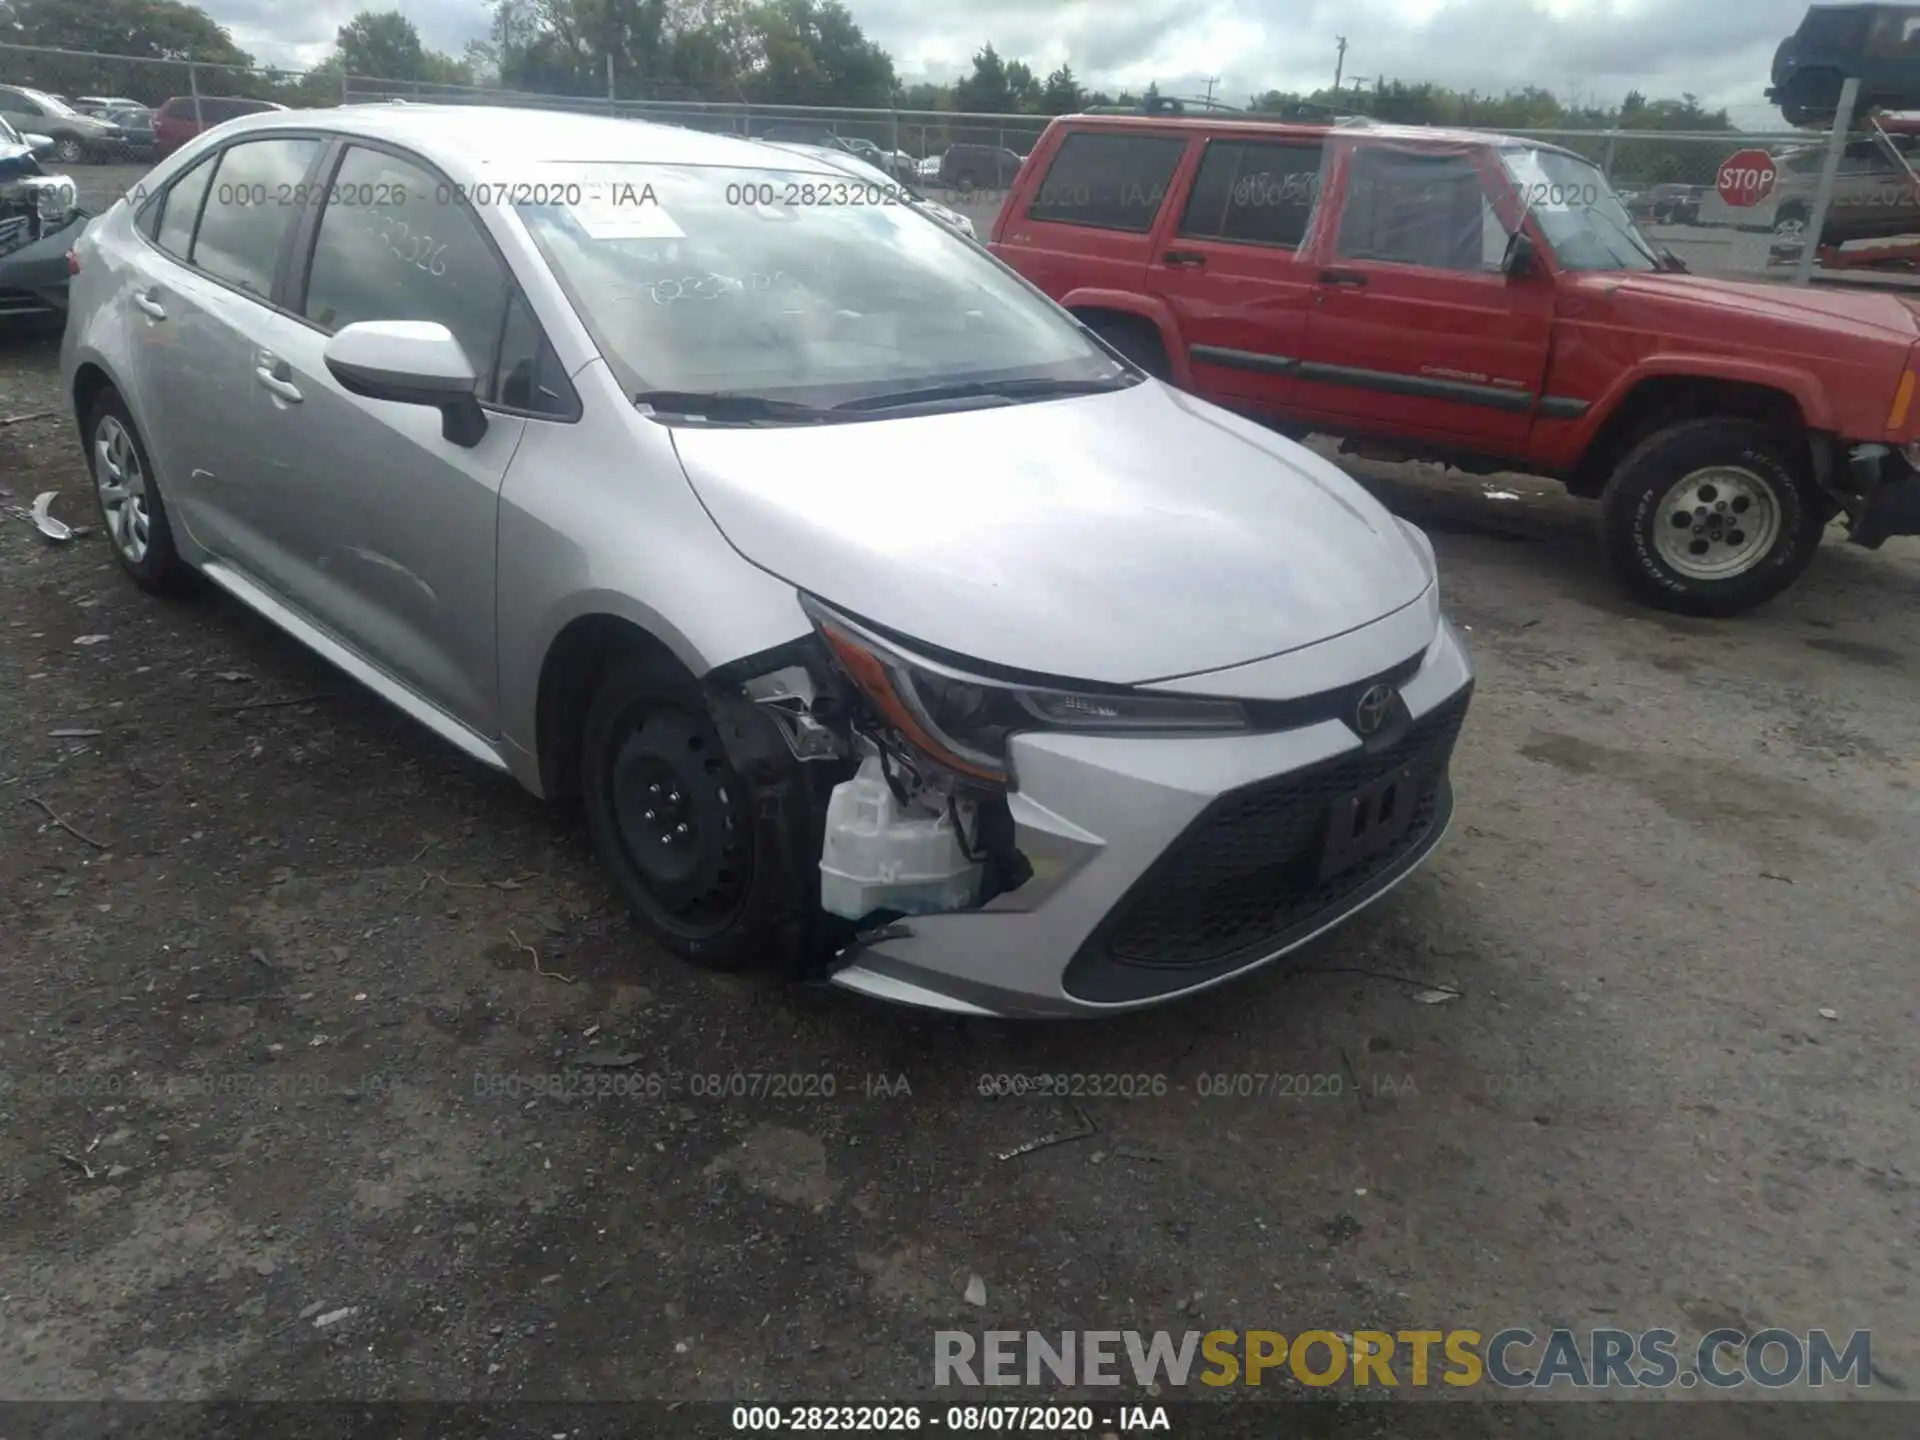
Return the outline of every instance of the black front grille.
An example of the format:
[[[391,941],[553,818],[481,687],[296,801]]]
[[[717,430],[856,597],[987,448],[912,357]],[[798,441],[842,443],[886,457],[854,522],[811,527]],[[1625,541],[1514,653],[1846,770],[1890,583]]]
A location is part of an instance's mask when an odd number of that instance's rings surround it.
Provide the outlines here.
[[[1431,846],[1451,807],[1446,768],[1466,714],[1470,694],[1464,692],[1410,724],[1392,743],[1228,793],[1214,802],[1133,887],[1076,956],[1065,974],[1066,990],[1082,999],[1113,1002],[1183,988],[1261,958],[1315,928],[1331,913],[1389,882]],[[1334,803],[1404,768],[1424,777],[1411,826],[1389,848],[1323,880],[1320,865]]]

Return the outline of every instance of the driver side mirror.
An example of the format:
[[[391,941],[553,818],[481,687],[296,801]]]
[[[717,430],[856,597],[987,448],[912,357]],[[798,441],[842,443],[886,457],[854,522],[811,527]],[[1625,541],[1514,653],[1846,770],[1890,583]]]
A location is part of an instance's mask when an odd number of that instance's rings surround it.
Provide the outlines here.
[[[1531,237],[1523,231],[1516,231],[1510,236],[1501,264],[1501,272],[1511,279],[1524,278],[1535,271],[1537,264],[1537,252]]]
[[[489,426],[478,399],[479,377],[461,345],[446,326],[433,322],[375,321],[349,324],[328,340],[323,353],[328,370],[343,388],[364,398],[436,408],[442,413],[442,438],[468,449],[479,444]]]

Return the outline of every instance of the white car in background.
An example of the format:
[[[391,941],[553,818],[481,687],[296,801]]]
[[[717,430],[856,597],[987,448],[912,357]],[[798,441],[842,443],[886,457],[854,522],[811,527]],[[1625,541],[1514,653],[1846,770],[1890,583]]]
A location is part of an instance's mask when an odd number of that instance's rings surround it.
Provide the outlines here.
[[[888,191],[897,191],[914,205],[951,230],[969,240],[978,242],[977,232],[969,217],[929,198],[875,166],[843,149],[834,147],[795,143],[781,143],[778,147],[823,161],[869,184],[884,187]]]

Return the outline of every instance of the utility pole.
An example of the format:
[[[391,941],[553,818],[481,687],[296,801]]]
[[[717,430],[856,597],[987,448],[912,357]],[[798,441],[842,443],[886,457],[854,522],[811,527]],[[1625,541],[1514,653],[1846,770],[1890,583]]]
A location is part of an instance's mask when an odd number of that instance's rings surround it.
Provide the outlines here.
[[[1337,53],[1336,74],[1333,88],[1337,98],[1342,83],[1344,68],[1344,58],[1348,48],[1348,42],[1346,36],[1336,36],[1337,44]]]
[[[1213,92],[1216,86],[1220,81],[1220,77],[1209,77],[1207,82],[1206,101],[1208,108],[1211,108]]]

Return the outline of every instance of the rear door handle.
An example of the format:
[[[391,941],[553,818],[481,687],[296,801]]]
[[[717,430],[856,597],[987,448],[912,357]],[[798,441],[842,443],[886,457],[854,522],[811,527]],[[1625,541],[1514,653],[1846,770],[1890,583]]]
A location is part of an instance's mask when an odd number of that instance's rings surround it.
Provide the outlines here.
[[[1163,254],[1163,263],[1169,266],[1183,268],[1203,267],[1206,263],[1206,256],[1200,252],[1185,250],[1169,250]]]
[[[1323,270],[1319,276],[1320,283],[1328,285],[1361,288],[1367,287],[1368,279],[1363,273],[1340,270]]]
[[[131,296],[133,304],[149,318],[155,321],[163,321],[167,319],[167,311],[156,297],[159,293],[157,289],[147,294],[135,293]]]
[[[264,353],[257,357],[255,371],[256,379],[260,385],[281,400],[294,404],[301,403],[304,397],[301,391],[291,380],[291,368],[287,362]]]

